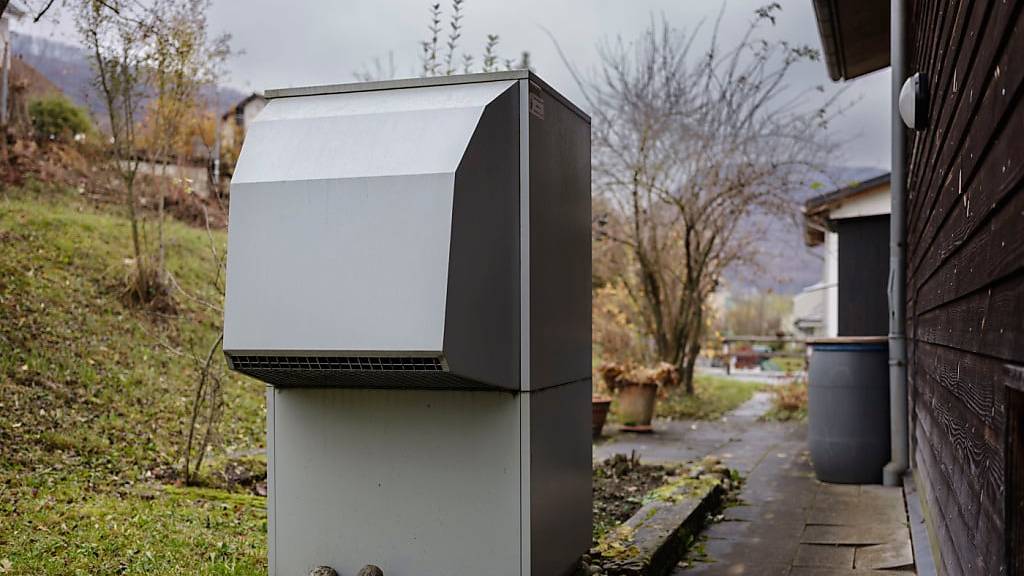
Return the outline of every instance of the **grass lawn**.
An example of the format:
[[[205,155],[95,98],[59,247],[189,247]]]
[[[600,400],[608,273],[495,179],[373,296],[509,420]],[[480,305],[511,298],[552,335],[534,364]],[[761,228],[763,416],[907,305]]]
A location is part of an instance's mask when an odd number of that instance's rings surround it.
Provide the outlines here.
[[[656,406],[656,415],[663,418],[682,419],[715,420],[750,399],[761,386],[756,383],[742,381],[730,378],[704,375],[695,375],[695,394],[687,395],[682,387],[669,390],[667,396],[659,399]]]
[[[72,194],[29,185],[24,188],[0,190],[0,573],[22,575],[53,574],[266,574],[264,500],[243,490],[180,487],[156,480],[160,470],[179,464],[196,371],[191,360],[181,355],[182,349],[204,354],[221,328],[220,314],[200,303],[223,301],[211,281],[215,271],[206,231],[168,221],[168,269],[192,298],[178,296],[179,314],[165,318],[123,306],[118,295],[131,253],[128,221],[110,209],[96,209]],[[209,476],[224,468],[226,454],[261,449],[264,442],[263,385],[232,373],[226,383],[226,409],[220,440],[207,456]],[[227,235],[215,231],[214,240],[223,254]]]

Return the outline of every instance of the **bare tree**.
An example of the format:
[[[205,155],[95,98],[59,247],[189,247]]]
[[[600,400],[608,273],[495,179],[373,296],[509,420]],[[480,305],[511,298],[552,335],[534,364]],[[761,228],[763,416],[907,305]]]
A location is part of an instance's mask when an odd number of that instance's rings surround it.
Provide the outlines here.
[[[108,117],[111,140],[112,166],[122,181],[130,223],[134,256],[133,271],[128,286],[128,293],[135,302],[146,304],[162,300],[167,294],[166,286],[159,281],[150,253],[146,248],[137,183],[140,160],[137,153],[138,137],[137,125],[144,105],[146,67],[151,56],[151,41],[156,29],[155,24],[142,17],[123,17],[130,7],[120,0],[94,1],[81,3],[76,14],[76,23],[90,57],[95,73],[95,83],[101,95]]]
[[[734,46],[722,48],[715,23],[707,49],[697,52],[698,29],[688,34],[654,21],[637,41],[627,44],[620,40],[599,45],[600,72],[585,78],[571,67],[593,116],[594,193],[608,209],[595,218],[595,242],[607,243],[616,256],[618,274],[637,309],[656,356],[677,366],[688,393],[693,391],[693,370],[702,344],[708,301],[727,268],[753,262],[759,247],[755,214],[781,215],[794,209],[792,192],[809,184],[810,174],[824,166],[835,145],[826,138],[826,124],[838,112],[837,93],[825,94],[823,87],[793,92],[786,84],[796,63],[819,58],[815,49],[758,37],[766,22],[773,24],[780,5],[774,3],[758,10],[756,18]],[[814,96],[820,97],[819,104],[809,104]]]
[[[173,299],[166,271],[163,226],[164,189],[160,187],[157,206],[156,239],[149,236],[138,176],[144,150],[165,163],[169,157],[179,158],[198,121],[200,87],[214,84],[228,53],[228,36],[208,38],[205,16],[209,0],[166,0],[149,4],[130,0],[85,0],[76,5],[76,23],[95,70],[95,82],[107,113],[111,142],[111,165],[123,185],[132,234],[133,262],[126,292],[132,302],[165,310],[173,308]]]
[[[230,52],[229,46],[230,36],[226,35],[209,38],[205,12],[210,5],[210,0],[166,0],[153,6],[151,18],[161,23],[152,38],[151,58],[147,68],[147,82],[152,95],[147,116],[149,151],[164,168],[158,191],[157,212],[157,253],[156,264],[158,282],[166,285],[167,279],[164,234],[166,188],[170,182],[165,171],[170,161],[181,164],[182,158],[191,155],[192,139],[201,120],[204,104],[199,93],[203,87],[215,86],[217,79],[223,74],[223,66]]]
[[[215,85],[223,72],[223,66],[230,52],[228,35],[209,37],[206,15],[211,0],[165,0],[153,7],[153,18],[162,24],[153,39],[153,52],[148,71],[149,84],[152,94],[148,120],[152,151],[165,167],[171,161],[181,164],[183,158],[191,154],[193,142],[203,120],[201,89]],[[193,351],[189,353],[197,373],[183,451],[182,478],[186,484],[194,484],[199,477],[207,450],[219,437],[219,427],[225,408],[223,389],[224,379],[224,360],[217,352],[224,340],[220,330],[202,358]],[[170,182],[165,172],[160,182],[158,205],[158,265],[161,281],[171,283],[183,296],[217,312],[220,317],[224,313],[222,304],[224,259],[211,233],[208,213],[204,212],[210,252],[215,273],[212,283],[219,300],[209,303],[185,292],[165,268],[163,231],[166,188]]]

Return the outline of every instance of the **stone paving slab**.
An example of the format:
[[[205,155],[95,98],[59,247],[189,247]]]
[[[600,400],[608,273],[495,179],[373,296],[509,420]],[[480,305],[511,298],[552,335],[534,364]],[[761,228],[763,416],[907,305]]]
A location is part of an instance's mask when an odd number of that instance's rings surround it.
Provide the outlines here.
[[[792,566],[824,567],[850,569],[854,568],[854,559],[855,549],[851,547],[823,545],[800,544]]]
[[[890,569],[907,567],[914,565],[914,557],[911,543],[908,539],[879,545],[864,547],[856,549],[855,568],[860,569]]]
[[[763,564],[768,565],[791,565],[796,555],[799,544],[795,540],[789,539],[732,539],[730,540],[709,540],[704,543],[704,550],[710,563],[736,566],[739,565],[756,566]],[[672,574],[687,574],[678,570]]]
[[[890,487],[878,485],[862,485],[860,491],[861,497],[869,496],[875,501],[886,506],[899,506],[904,504],[904,498],[903,491],[897,487]]]
[[[906,576],[913,572],[904,572],[864,570],[825,568],[807,567],[793,567],[787,576]]]
[[[862,526],[832,525],[807,525],[801,538],[802,543],[812,544],[857,545],[861,546],[882,544],[900,541],[904,539],[909,542],[909,529],[904,525]]]
[[[798,542],[803,529],[803,521],[786,521],[782,522],[758,520],[752,521],[730,520],[724,520],[712,524],[705,531],[704,535],[709,539],[732,539],[765,540],[786,537]]]
[[[744,504],[726,509],[723,514],[724,520],[736,520],[760,523],[766,525],[795,525],[799,527],[801,534],[806,521],[806,512],[801,508],[791,506],[783,502],[763,505],[756,505]]]
[[[861,507],[857,505],[839,505],[831,507],[816,505],[808,513],[808,523],[822,525],[870,526],[875,525],[906,525],[905,512],[901,509],[874,509],[870,507]]]
[[[789,576],[791,567],[788,563],[780,564],[769,564],[762,562],[750,564],[743,562],[714,562],[710,563],[697,563],[681,572],[677,571],[673,574],[684,574],[688,576],[735,576],[739,575],[762,576]]]

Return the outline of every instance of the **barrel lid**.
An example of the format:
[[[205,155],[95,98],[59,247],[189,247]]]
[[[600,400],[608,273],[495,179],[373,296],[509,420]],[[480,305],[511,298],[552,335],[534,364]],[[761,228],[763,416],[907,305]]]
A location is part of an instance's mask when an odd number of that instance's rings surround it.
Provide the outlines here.
[[[847,344],[883,344],[888,343],[888,336],[840,336],[838,337],[828,337],[810,338],[805,341],[809,345]]]

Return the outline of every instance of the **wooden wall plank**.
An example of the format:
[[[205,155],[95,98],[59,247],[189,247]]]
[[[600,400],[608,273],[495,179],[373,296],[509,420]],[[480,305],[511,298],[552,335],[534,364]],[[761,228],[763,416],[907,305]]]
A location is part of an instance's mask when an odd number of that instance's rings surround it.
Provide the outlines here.
[[[918,454],[922,456],[931,481],[930,492],[935,495],[936,502],[933,511],[937,513],[939,523],[948,534],[948,540],[942,548],[942,559],[949,574],[976,574],[977,572],[967,570],[978,567],[973,559],[976,555],[971,544],[969,528],[957,503],[958,499],[954,491],[954,484],[951,480],[952,472],[946,463],[941,462],[941,438],[934,438],[929,411],[923,403],[919,403],[919,444]]]
[[[927,484],[926,496],[924,504],[930,511],[933,521],[935,536],[941,550],[956,551],[956,546],[947,521],[942,509],[943,493],[948,490],[948,486],[930,477],[930,472],[933,468],[934,464],[932,460],[925,456],[930,455],[930,447],[925,444],[924,448],[914,452],[913,457],[918,479]],[[962,576],[964,572],[957,554],[944,552],[941,556],[935,560],[946,576]],[[919,429],[915,429],[915,437],[923,437],[923,432]]]
[[[960,0],[954,9],[947,11],[947,28],[943,29],[940,42],[941,50],[933,59],[918,57],[916,62],[912,63],[913,69],[927,69],[931,83],[934,87],[934,97],[930,100],[929,117],[936,120],[943,117],[942,110],[955,95],[951,90],[951,84],[954,68],[943,64],[957,59],[963,45],[963,37],[966,31],[968,19],[976,2],[968,0]],[[913,144],[908,162],[908,193],[907,204],[911,207],[916,206],[920,190],[924,190],[923,180],[929,173],[921,169],[925,161],[934,151],[935,147],[941,144],[946,125],[936,122],[935,129],[922,133],[913,133]],[[915,222],[919,212],[910,209],[908,227]]]
[[[929,262],[924,269],[932,268],[936,271],[915,288],[917,313],[921,314],[978,290],[1024,268],[1024,232],[1021,228],[1021,216],[1024,212],[1024,183],[1016,182],[1018,187],[1005,204],[991,203],[978,210],[994,217],[983,223],[964,212],[947,220],[947,226],[954,229],[941,235],[941,239],[926,258]],[[1001,201],[1007,197],[995,185],[987,189]],[[1024,180],[1024,162],[1018,162],[1019,180]]]
[[[987,357],[963,353],[955,349],[950,349],[919,341],[915,346],[918,371],[922,378],[927,377],[945,389],[987,425],[998,431],[1005,429],[1005,382],[1015,380],[1024,388],[1024,366],[1016,365]]]
[[[996,526],[1002,526],[1002,499],[1005,488],[1003,429],[997,429],[985,423],[940,385],[931,381],[926,384],[925,402],[929,405],[932,422],[942,430],[945,445],[949,448],[958,467],[958,493],[965,501],[960,502],[966,518],[975,519],[981,513],[990,516]]]
[[[979,490],[969,481],[971,462],[957,447],[957,440],[970,438],[970,434],[963,432],[964,421],[952,422],[939,420],[948,417],[943,408],[939,410],[922,410],[920,422],[926,441],[924,448],[927,459],[930,446],[932,462],[929,473],[934,485],[944,484],[945,501],[940,502],[943,516],[953,536],[955,551],[966,574],[997,574],[1002,563],[1002,504],[1003,491]],[[942,399],[928,398],[926,404],[942,404]],[[989,550],[999,551],[994,555],[989,554]],[[998,455],[998,460],[1002,462],[1002,451]],[[933,414],[938,414],[940,419],[933,418]],[[956,436],[950,437],[951,430]]]
[[[1024,22],[1019,22],[1003,55],[992,72],[993,78],[971,120],[970,128],[959,154],[955,159],[952,171],[940,190],[925,226],[915,238],[915,255],[909,258],[911,276],[918,277],[922,263],[928,260],[933,242],[949,217],[958,212],[971,213],[972,203],[975,213],[986,213],[992,203],[998,201],[991,189],[1007,190],[999,187],[1000,181],[1011,183],[1019,178],[1021,158],[1024,147],[1024,113],[1018,106],[1024,92],[1024,66],[1017,66],[1012,62],[1016,54],[1024,54]],[[981,200],[977,199],[978,195],[990,197]]]
[[[991,1],[978,3],[984,9],[991,8],[992,14],[975,27],[973,18],[965,41],[973,45],[973,50],[961,50],[953,75],[953,89],[956,93],[955,102],[948,111],[950,124],[945,134],[939,134],[935,136],[939,143],[930,159],[925,162],[927,177],[923,182],[923,190],[929,190],[941,182],[958,181],[967,186],[972,175],[970,171],[952,171],[952,166],[958,158],[966,163],[969,159],[962,152],[967,134],[974,126],[978,108],[992,78],[999,59],[1008,53],[1004,50],[1004,41],[1007,36],[1013,37],[1012,31],[1018,19],[1020,4],[995,2]],[[922,216],[908,232],[913,237],[921,236],[922,225],[938,226],[942,222],[934,222],[937,216],[944,215],[935,209],[936,198],[923,192],[921,203],[910,208],[914,211],[920,211]],[[909,256],[914,259],[918,258],[917,248]],[[918,249],[928,249],[926,242],[919,245]]]
[[[1024,363],[1024,274],[1016,274],[988,288],[920,315],[916,319],[916,336],[919,340],[1019,363]]]
[[[1008,521],[1007,545],[1009,549],[1008,567],[1012,576],[1024,575],[1024,391],[1010,391],[1007,408],[1010,415],[1006,446],[1010,489],[1007,495],[1006,502]]]
[[[943,85],[944,91],[935,91],[935,97],[943,99],[939,114],[932,118],[933,127],[918,137],[933,139],[931,151],[923,157],[920,167],[924,176],[917,182],[921,193],[909,207],[911,213],[921,215],[921,220],[926,220],[931,211],[929,190],[935,185],[934,181],[938,176],[940,183],[946,176],[946,172],[936,173],[935,169],[947,166],[948,162],[940,161],[941,156],[953,153],[951,149],[959,148],[960,134],[965,126],[957,120],[971,112],[965,103],[970,104],[965,95],[979,89],[988,72],[977,73],[975,68],[980,39],[985,38],[998,41],[1002,31],[997,29],[987,30],[992,1],[981,0],[974,3],[966,22],[961,37],[946,40],[957,40],[956,57],[942,62],[943,68],[947,70],[948,78]],[[912,236],[920,227],[919,221],[915,221],[915,226],[907,229]]]

